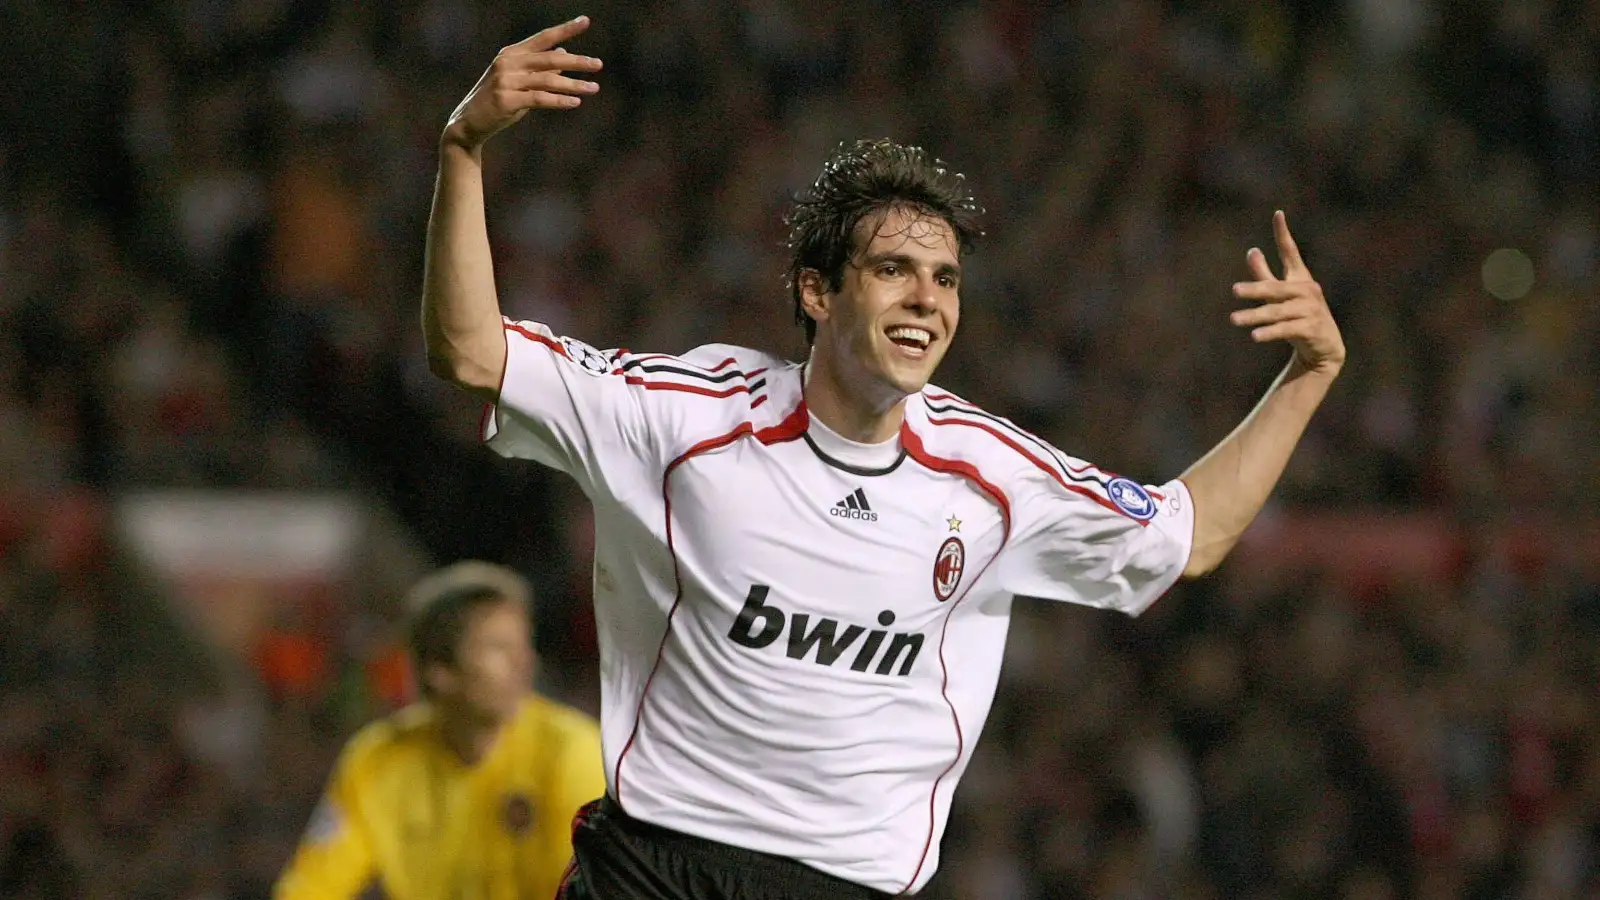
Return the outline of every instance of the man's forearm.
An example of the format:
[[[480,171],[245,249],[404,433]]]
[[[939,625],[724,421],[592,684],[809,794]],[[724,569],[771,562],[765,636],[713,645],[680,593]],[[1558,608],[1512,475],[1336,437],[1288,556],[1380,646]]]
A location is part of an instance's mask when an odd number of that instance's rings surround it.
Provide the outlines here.
[[[423,331],[431,371],[492,400],[504,372],[506,349],[494,278],[484,203],[481,151],[447,140],[441,145],[439,171],[428,225],[422,307]]]
[[[1321,403],[1336,376],[1332,373],[1308,370],[1296,357],[1274,382],[1262,400],[1233,432],[1180,476],[1190,490],[1195,510],[1194,542],[1184,574],[1189,577],[1205,574],[1218,566],[1262,508],[1282,474],[1313,413]]]

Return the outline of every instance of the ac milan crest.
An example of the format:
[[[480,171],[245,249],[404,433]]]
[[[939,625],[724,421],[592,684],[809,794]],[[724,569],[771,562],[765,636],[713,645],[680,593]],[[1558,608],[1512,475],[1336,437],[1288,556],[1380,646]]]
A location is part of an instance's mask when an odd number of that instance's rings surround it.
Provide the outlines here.
[[[961,580],[964,568],[965,558],[964,544],[958,537],[949,537],[941,546],[936,557],[933,570],[933,586],[937,599],[941,602],[948,600],[955,592]]]

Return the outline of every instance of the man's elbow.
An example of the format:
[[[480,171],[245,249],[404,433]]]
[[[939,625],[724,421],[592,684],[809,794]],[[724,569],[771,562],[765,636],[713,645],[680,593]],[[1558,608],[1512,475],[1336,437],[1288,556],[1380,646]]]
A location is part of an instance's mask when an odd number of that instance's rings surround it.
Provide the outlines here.
[[[431,347],[427,357],[428,368],[431,374],[476,396],[484,396],[491,399],[498,394],[504,365],[503,359],[498,369],[492,367],[485,362],[463,354],[434,352]]]
[[[1227,556],[1227,548],[1221,548],[1197,545],[1193,547],[1181,577],[1186,580],[1194,580],[1205,576],[1216,570]]]
[[[440,352],[429,346],[426,358],[429,371],[434,376],[447,382],[458,383],[464,373],[465,367],[457,355],[446,352]]]

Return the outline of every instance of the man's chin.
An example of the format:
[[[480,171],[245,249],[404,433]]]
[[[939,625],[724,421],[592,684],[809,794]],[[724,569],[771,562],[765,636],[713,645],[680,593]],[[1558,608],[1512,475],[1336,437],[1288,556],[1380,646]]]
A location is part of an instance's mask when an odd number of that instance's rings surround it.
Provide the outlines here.
[[[918,377],[914,378],[902,378],[897,381],[896,387],[903,395],[908,396],[918,393],[926,386],[929,380],[927,377]]]
[[[891,366],[885,374],[885,379],[898,391],[907,396],[920,392],[931,380],[937,361],[933,363],[920,366],[912,366],[903,364]]]
[[[860,382],[865,384],[874,404],[887,406],[901,401],[921,391],[931,379],[933,365],[918,365],[902,359],[880,357],[867,365],[858,377],[864,376]]]

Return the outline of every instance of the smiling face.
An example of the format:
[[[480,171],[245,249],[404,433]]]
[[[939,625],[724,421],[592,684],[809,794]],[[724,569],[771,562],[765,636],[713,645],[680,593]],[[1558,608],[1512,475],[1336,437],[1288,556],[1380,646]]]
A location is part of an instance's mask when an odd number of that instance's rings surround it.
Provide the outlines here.
[[[837,286],[831,290],[821,274],[810,270],[801,279],[802,303],[807,314],[817,323],[813,362],[821,374],[847,395],[847,404],[880,411],[925,387],[947,351],[959,323],[960,260],[957,237],[947,221],[912,208],[898,207],[863,217],[856,225],[852,255],[842,268]]]

